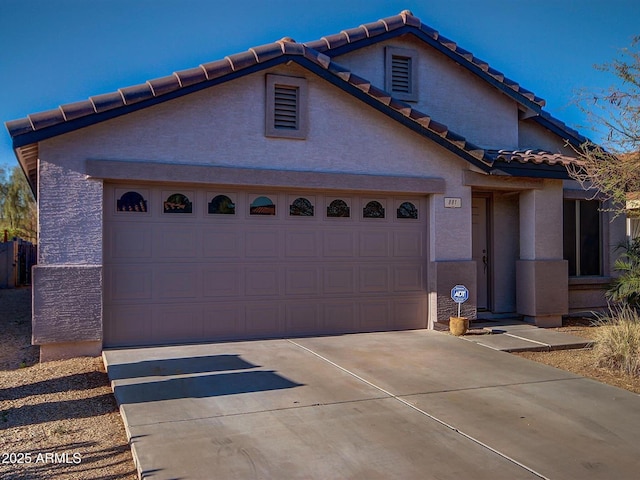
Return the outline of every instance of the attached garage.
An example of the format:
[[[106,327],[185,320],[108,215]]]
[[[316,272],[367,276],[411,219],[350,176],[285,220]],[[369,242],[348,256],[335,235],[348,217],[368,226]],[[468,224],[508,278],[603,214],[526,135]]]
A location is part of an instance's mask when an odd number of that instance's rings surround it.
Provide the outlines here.
[[[104,346],[135,345],[410,329],[427,328],[427,197],[342,191],[239,189],[163,185],[105,184],[104,223]]]

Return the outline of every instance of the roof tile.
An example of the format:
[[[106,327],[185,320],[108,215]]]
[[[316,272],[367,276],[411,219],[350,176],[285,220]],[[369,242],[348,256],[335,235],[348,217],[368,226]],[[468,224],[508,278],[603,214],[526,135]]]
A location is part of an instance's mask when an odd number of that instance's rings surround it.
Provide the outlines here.
[[[309,48],[304,48],[304,57],[315,62],[316,63],[320,64],[323,68],[328,69],[331,63],[331,58],[328,56],[313,49]]]
[[[349,79],[349,83],[350,83],[366,93],[368,93],[371,88],[372,88],[371,83],[367,80],[352,73],[351,74]]]
[[[412,107],[408,104],[404,102],[391,98],[389,104],[390,107],[408,117],[409,117],[412,111]]]
[[[174,74],[169,76],[163,77],[151,80],[147,82],[151,87],[153,91],[155,98],[165,94],[178,90],[180,86],[178,79]]]
[[[151,89],[150,85],[145,83],[133,86],[118,89],[124,99],[126,105],[133,104],[153,97],[153,92]]]
[[[305,51],[305,48],[303,44],[294,42],[282,42],[283,50],[284,54],[304,55]]]
[[[366,30],[368,37],[373,37],[384,33],[387,31],[385,23],[381,19],[376,22],[368,23],[361,26]]]
[[[463,57],[464,59],[468,61],[472,61],[473,59],[473,54],[470,52],[458,46],[456,49],[456,53]]]
[[[226,58],[231,62],[232,67],[234,71],[240,70],[256,64],[257,62],[255,55],[250,51],[243,52],[227,56]]]
[[[386,105],[389,105],[392,100],[391,95],[387,92],[381,89],[371,85],[367,93],[381,102]]]
[[[280,42],[275,42],[248,49],[251,51],[253,51],[256,58],[259,63],[261,63],[277,57],[281,55],[283,51]]]
[[[178,77],[179,80],[182,87],[184,87],[204,82],[207,78],[204,69],[197,67],[189,69],[176,72],[173,74]]]
[[[451,50],[456,51],[457,46],[456,42],[445,37],[441,35],[440,35],[438,39],[438,42]]]
[[[493,77],[500,82],[503,82],[504,78],[504,74],[490,67],[489,66],[487,73]]]
[[[67,121],[74,120],[95,113],[95,109],[93,103],[88,100],[83,100],[85,101],[76,102],[69,104],[63,105],[59,108],[61,108]]]
[[[403,17],[399,15],[389,17],[379,20],[385,24],[387,31],[392,31],[402,27],[405,25]]]
[[[333,62],[331,62],[328,68],[328,70],[332,73],[336,75],[345,81],[349,81],[352,74],[349,70]]]
[[[324,36],[323,38],[309,42],[305,42],[304,45],[319,52],[323,52],[329,49],[329,45],[325,39]]]
[[[350,29],[341,32],[348,36],[349,43],[353,43],[364,39],[368,37],[368,33],[366,29],[362,26]]]
[[[33,128],[30,119],[28,118],[15,119],[17,120],[7,121],[5,124],[9,132],[12,137],[33,131]]]
[[[410,118],[417,122],[425,128],[428,128],[431,121],[431,118],[427,115],[423,113],[416,110],[412,110],[409,115]]]
[[[447,135],[448,131],[448,127],[445,125],[440,123],[433,120],[431,120],[428,128],[432,131],[444,137]]]
[[[93,104],[97,113],[99,113],[110,110],[120,107],[124,105],[124,100],[120,92],[113,92],[111,93],[103,94],[90,97],[90,100]]]
[[[210,80],[221,77],[230,73],[233,71],[230,61],[227,58],[223,59],[201,65],[201,67],[205,70],[206,74],[208,80]]]
[[[66,121],[62,111],[58,108],[59,109],[50,110],[29,115],[28,117],[32,125],[34,130],[38,130]]]
[[[420,28],[422,25],[420,19],[416,17],[409,10],[405,10],[400,13],[401,18],[402,16],[404,21],[406,25],[415,27]]]
[[[331,49],[337,48],[341,46],[345,45],[349,43],[347,35],[343,32],[338,33],[340,34],[335,34],[323,37],[328,44]]]

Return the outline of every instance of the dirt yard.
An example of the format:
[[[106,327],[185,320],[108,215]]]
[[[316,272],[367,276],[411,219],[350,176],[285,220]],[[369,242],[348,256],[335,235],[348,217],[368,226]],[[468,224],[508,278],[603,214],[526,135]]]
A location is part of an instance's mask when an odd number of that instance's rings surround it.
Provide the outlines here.
[[[133,480],[138,478],[127,441],[123,425],[100,358],[84,358],[38,364],[38,349],[30,345],[31,325],[31,289],[0,290],[0,479],[74,479]],[[524,352],[517,355],[562,369],[640,394],[640,378],[632,378],[596,366],[590,349],[548,352]],[[558,330],[592,339],[597,327],[589,326],[589,322],[573,320]]]
[[[100,358],[85,358],[38,364],[38,348],[30,346],[31,330],[31,290],[26,289],[0,290],[0,479],[46,479],[116,479],[133,480],[138,478],[121,419]]]

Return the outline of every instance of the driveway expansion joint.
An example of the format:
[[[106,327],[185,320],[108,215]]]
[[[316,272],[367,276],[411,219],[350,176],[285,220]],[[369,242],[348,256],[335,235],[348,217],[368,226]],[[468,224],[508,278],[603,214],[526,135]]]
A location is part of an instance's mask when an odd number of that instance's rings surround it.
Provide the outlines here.
[[[414,405],[402,398],[375,384],[369,381],[323,356],[309,348],[302,345],[290,339],[285,339],[290,343],[298,347],[319,358],[333,366],[374,388],[430,419],[484,448],[538,477],[544,480],[550,480],[549,478],[500,451],[496,449],[450,424],[441,419]]]

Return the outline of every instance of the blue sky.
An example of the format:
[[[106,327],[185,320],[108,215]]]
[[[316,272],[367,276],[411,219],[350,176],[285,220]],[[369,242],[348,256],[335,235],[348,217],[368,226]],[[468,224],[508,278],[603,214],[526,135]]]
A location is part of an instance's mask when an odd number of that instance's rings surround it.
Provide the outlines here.
[[[547,101],[546,110],[597,141],[598,136],[585,127],[586,119],[572,104],[581,88],[603,88],[613,83],[613,78],[595,70],[593,65],[612,61],[640,30],[640,3],[636,0],[448,0],[444,1],[384,0],[233,0],[0,0],[0,121],[4,122],[155,78],[163,76],[288,36],[300,42],[312,40],[410,9],[421,20]],[[9,135],[3,125],[0,135],[0,165],[11,166],[16,164]]]

